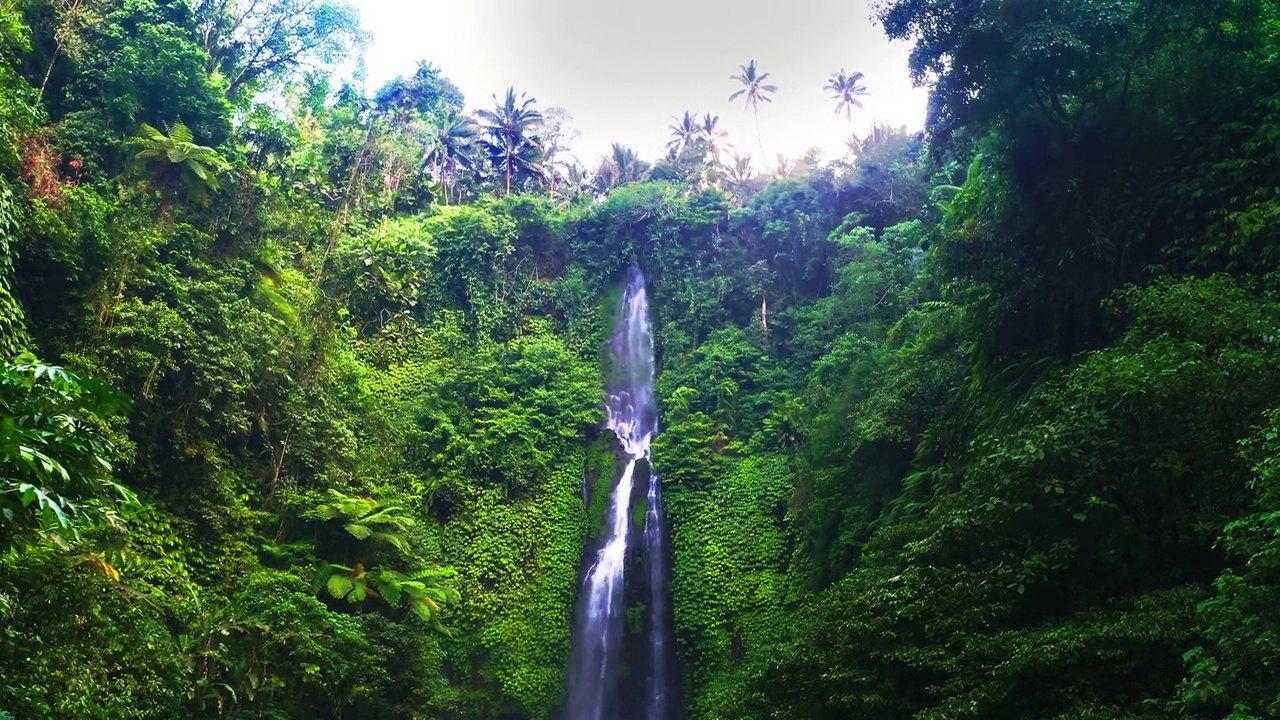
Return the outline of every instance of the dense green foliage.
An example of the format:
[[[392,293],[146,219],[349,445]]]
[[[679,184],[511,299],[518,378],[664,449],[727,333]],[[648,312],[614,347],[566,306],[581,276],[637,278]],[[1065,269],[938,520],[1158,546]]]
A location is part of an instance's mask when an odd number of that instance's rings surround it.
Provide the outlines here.
[[[670,492],[676,537],[676,608],[693,711],[697,717],[1272,717],[1276,714],[1268,481],[1278,400],[1276,285],[1269,266],[1277,204],[1275,150],[1277,7],[1266,2],[1028,4],[993,0],[977,3],[888,2],[880,10],[888,33],[916,41],[912,69],[935,82],[926,165],[877,171],[857,184],[895,188],[881,197],[921,198],[912,181],[933,183],[931,208],[922,202],[881,225],[855,191],[817,186],[813,201],[777,181],[746,205],[739,237],[792,242],[769,260],[770,328],[740,315],[673,360],[669,327],[662,381],[668,423],[654,460],[680,488]],[[792,489],[785,512],[762,501],[777,481],[760,463],[770,452],[792,464]],[[718,534],[744,527],[755,552],[738,555]],[[718,497],[719,520],[684,497]],[[795,549],[781,553],[774,543],[776,521]]]
[[[326,0],[241,4],[209,0],[0,1],[0,632],[0,718],[554,718],[563,706],[573,610],[585,544],[600,534],[614,458],[601,428],[606,346],[621,272],[638,262],[651,282],[662,429],[652,449],[672,528],[674,613],[687,709],[693,718],[1267,718],[1279,715],[1280,290],[1274,270],[1280,214],[1280,10],[1272,0],[1052,2],[889,0],[877,10],[889,35],[914,42],[911,70],[934,86],[926,133],[877,128],[842,158],[807,157],[769,177],[752,175],[749,157],[729,157],[714,115],[675,117],[668,155],[651,163],[619,144],[593,173],[566,161],[567,114],[511,89],[472,116],[457,88],[429,63],[373,92],[321,79],[364,41],[351,7]],[[859,73],[840,70],[827,81],[840,114],[873,102]],[[740,68],[735,93],[755,112],[776,90],[754,60]]]
[[[429,67],[384,89],[372,111],[350,90],[335,93],[289,67],[339,58],[352,36],[348,7],[317,3],[262,4],[251,17],[229,16],[236,4],[32,3],[5,7],[4,51],[21,62],[4,64],[5,125],[0,339],[10,359],[0,378],[0,511],[0,707],[19,718],[324,717],[547,716],[561,701],[577,566],[587,526],[579,491],[588,443],[600,423],[602,322],[595,300],[608,279],[566,272],[567,230],[547,200],[518,197],[436,209],[431,174],[417,163],[430,122],[461,107],[458,91]],[[246,85],[286,89],[288,116],[254,104]],[[66,369],[42,364],[19,348],[57,359]]]

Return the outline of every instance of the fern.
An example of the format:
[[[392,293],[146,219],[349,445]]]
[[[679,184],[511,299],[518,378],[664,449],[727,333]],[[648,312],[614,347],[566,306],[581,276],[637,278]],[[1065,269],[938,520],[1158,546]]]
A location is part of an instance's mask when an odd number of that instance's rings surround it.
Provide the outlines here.
[[[155,189],[169,189],[179,184],[186,188],[189,198],[203,205],[209,204],[210,193],[220,190],[219,173],[230,169],[230,164],[211,147],[196,144],[193,133],[184,123],[178,122],[169,127],[168,135],[144,122],[140,127],[140,134],[133,139],[131,144],[138,149],[130,164],[130,174],[145,179]]]
[[[371,597],[381,599],[389,608],[404,608],[442,633],[449,634],[439,619],[445,606],[461,601],[461,595],[453,584],[458,572],[452,567],[439,566],[415,569],[407,574],[391,568],[375,568],[367,570],[359,562],[353,567],[326,563],[317,571],[317,592],[321,587],[332,597],[357,605],[364,603]],[[371,541],[393,547],[407,555],[410,548],[406,533],[415,523],[400,506],[382,506],[375,500],[350,496],[331,488],[325,492],[325,501],[315,504],[303,513],[305,518],[322,522],[340,522],[344,531],[361,543]]]
[[[340,520],[345,531],[359,541],[370,540],[393,547],[402,552],[408,552],[409,544],[405,533],[415,525],[413,519],[403,514],[403,508],[396,506],[380,507],[376,500],[352,497],[330,488],[326,493],[328,501],[314,506],[303,514],[305,518],[323,521]]]
[[[336,572],[329,576],[326,585],[327,589],[332,596],[337,599],[345,599],[351,592],[354,588],[354,584],[349,575],[340,572]]]
[[[358,523],[347,523],[344,526],[348,533],[359,540],[364,540],[369,538],[375,533],[368,526]]]

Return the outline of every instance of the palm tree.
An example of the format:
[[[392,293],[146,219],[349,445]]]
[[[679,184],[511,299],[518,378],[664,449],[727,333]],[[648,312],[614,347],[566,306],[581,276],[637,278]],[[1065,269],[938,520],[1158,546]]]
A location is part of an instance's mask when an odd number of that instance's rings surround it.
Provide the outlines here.
[[[727,185],[731,195],[738,203],[744,203],[749,192],[749,185],[754,173],[751,163],[751,155],[740,156],[735,153],[731,155],[732,162],[725,167]]]
[[[676,121],[668,127],[672,132],[672,140],[667,143],[666,147],[677,155],[687,147],[693,144],[701,135],[701,129],[695,117],[686,110],[682,118],[672,118]]]
[[[598,194],[606,194],[613,189],[629,183],[641,182],[647,179],[650,168],[649,163],[641,160],[635,151],[615,142],[612,146],[612,153],[610,157],[603,159],[594,179],[595,188]]]
[[[525,175],[541,176],[544,172],[541,165],[541,150],[531,131],[542,118],[541,113],[531,107],[536,101],[522,93],[518,102],[513,87],[508,87],[504,102],[499,102],[494,95],[495,110],[481,110],[476,113],[484,122],[488,137],[481,140],[481,144],[488,152],[495,165],[501,168],[505,176],[506,193],[510,195],[513,176]]]
[[[795,169],[795,163],[787,158],[782,152],[776,153],[777,168],[776,173],[777,177],[790,177]]]
[[[196,144],[190,128],[177,121],[166,134],[145,123],[141,125],[141,134],[133,139],[132,144],[139,149],[131,160],[131,172],[139,176],[147,177],[150,186],[157,189],[180,185],[185,188],[190,198],[203,205],[208,205],[210,192],[217,192],[220,186],[218,174],[231,166],[211,147]]]
[[[729,182],[734,185],[741,185],[750,180],[753,175],[750,155],[740,156],[735,153],[732,156],[733,163],[727,166],[727,173]]]
[[[580,194],[590,192],[592,188],[592,177],[589,169],[577,163],[572,163],[567,168],[565,178],[566,186],[576,194]]]
[[[706,144],[708,153],[714,164],[719,164],[722,151],[730,147],[726,139],[728,134],[718,127],[719,116],[714,116],[708,113],[704,117],[699,129],[699,137]]]
[[[762,102],[772,102],[771,96],[778,88],[774,85],[764,83],[770,73],[759,73],[754,58],[745,66],[740,66],[741,73],[730,77],[744,86],[729,96],[730,102],[741,96],[745,96],[745,104],[751,107],[755,121],[758,142],[762,156],[764,155],[758,123],[758,105]]]
[[[450,185],[465,171],[471,168],[473,163],[476,138],[479,132],[479,125],[471,117],[449,112],[443,118],[425,158],[432,168],[431,172],[440,184],[445,204],[450,200]]]
[[[844,111],[847,121],[851,121],[851,113],[853,108],[862,108],[863,106],[859,98],[868,95],[866,87],[858,83],[865,77],[862,72],[855,72],[848,74],[842,67],[838,72],[832,73],[825,88],[833,93],[832,99],[837,100],[836,114]]]
[[[636,152],[615,142],[612,146],[612,162],[618,170],[618,176],[622,184],[634,182],[641,182],[647,179],[650,166],[648,162],[641,160]]]

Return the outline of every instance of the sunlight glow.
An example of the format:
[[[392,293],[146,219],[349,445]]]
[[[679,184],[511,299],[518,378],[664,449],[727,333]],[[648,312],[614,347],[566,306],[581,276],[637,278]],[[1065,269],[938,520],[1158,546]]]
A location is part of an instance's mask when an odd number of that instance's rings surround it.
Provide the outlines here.
[[[890,43],[871,19],[872,8],[863,0],[795,0],[785,3],[714,0],[651,0],[647,2],[607,3],[584,0],[354,0],[373,39],[366,53],[367,77],[371,90],[397,75],[411,73],[420,58],[437,66],[465,92],[469,109],[486,106],[509,85],[536,98],[540,107],[562,106],[569,110],[581,135],[573,148],[582,162],[591,165],[617,141],[651,160],[663,155],[673,117],[688,111],[718,114],[737,153],[759,155],[756,130],[750,110],[726,98],[738,87],[729,77],[753,57],[779,88],[773,102],[759,107],[759,133],[770,168],[778,151],[792,158],[817,145],[829,157],[843,153],[851,133],[866,133],[873,121],[919,129],[923,124],[926,92],[911,85],[907,69],[907,45]],[[823,88],[830,74],[840,69],[863,72],[869,93],[850,123],[835,113],[835,103]]]

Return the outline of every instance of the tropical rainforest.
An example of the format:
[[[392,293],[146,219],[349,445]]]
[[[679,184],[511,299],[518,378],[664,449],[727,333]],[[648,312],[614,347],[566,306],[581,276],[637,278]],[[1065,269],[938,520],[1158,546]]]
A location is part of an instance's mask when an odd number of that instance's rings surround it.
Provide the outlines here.
[[[923,133],[880,127],[850,140],[847,155],[771,161],[729,148],[713,114],[675,117],[668,154],[647,161],[620,144],[595,168],[571,159],[571,115],[512,89],[469,112],[461,91],[430,62],[377,89],[333,73],[369,42],[354,10],[338,0],[0,0],[0,718],[557,719],[563,711],[573,609],[584,548],[601,532],[613,451],[602,425],[607,346],[622,276],[634,262],[649,278],[663,427],[652,448],[672,530],[672,599],[685,706],[691,718],[1232,718],[1280,718],[1280,22],[1276,0],[882,0],[875,17],[889,37],[911,43],[910,69],[932,98]],[[724,82],[746,111],[766,113],[786,95],[753,60]],[[836,112],[850,116],[876,100],[855,71],[828,78]]]

